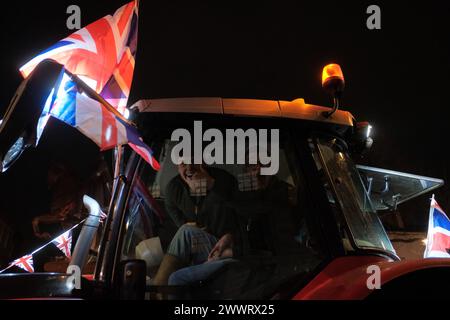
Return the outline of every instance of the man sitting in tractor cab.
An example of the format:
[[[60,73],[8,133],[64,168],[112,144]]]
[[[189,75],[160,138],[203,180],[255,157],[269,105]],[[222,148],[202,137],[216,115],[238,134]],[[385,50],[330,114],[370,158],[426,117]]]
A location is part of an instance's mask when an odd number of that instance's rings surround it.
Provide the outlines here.
[[[288,253],[296,250],[297,246],[295,240],[295,224],[293,210],[292,209],[296,203],[296,192],[295,187],[281,180],[276,175],[260,175],[262,165],[259,163],[245,165],[245,173],[238,177],[240,190],[229,204],[236,210],[241,224],[245,225],[246,236],[242,238],[241,246],[243,255],[263,253],[267,253],[273,255],[279,255]]]
[[[237,184],[233,176],[225,171],[217,168],[207,167],[202,164],[189,164],[182,162],[178,166],[178,175],[171,180],[167,187],[165,203],[166,211],[179,229],[173,238],[165,255],[153,282],[155,286],[167,285],[169,276],[178,269],[191,265],[201,264],[209,260],[233,256],[233,244],[237,228],[237,222],[234,210],[225,204],[235,192]]]
[[[186,286],[199,284],[201,281],[212,278],[217,272],[221,272],[226,265],[234,264],[237,269],[248,269],[248,265],[238,264],[239,260],[252,256],[257,258],[287,256],[298,252],[299,246],[295,239],[295,225],[292,209],[296,201],[295,188],[291,185],[274,176],[264,176],[260,174],[261,163],[245,165],[243,174],[238,175],[239,190],[233,189],[233,196],[226,201],[225,205],[238,215],[239,223],[233,237],[233,250],[228,254],[224,254],[214,257],[214,249],[210,254],[206,262],[181,269],[171,274],[169,280],[169,286]],[[172,298],[182,298],[179,296],[172,296]],[[221,248],[227,251],[228,247]]]

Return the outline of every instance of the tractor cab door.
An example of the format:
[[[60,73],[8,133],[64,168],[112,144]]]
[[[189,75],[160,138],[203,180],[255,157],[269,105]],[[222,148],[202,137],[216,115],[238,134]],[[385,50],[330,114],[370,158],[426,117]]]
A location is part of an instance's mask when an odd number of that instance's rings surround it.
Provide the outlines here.
[[[431,191],[440,187],[444,184],[444,180],[406,173],[372,167],[357,165],[357,168],[366,185],[367,190],[375,208],[377,211],[392,210],[396,210],[397,206],[409,200]]]

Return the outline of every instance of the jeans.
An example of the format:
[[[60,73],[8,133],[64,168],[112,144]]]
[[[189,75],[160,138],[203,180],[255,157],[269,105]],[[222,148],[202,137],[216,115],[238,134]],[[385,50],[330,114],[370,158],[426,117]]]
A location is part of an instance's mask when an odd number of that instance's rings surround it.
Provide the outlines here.
[[[196,265],[207,261],[210,252],[218,241],[216,237],[208,233],[197,227],[188,225],[183,225],[178,229],[168,248],[166,253],[176,257],[188,265]]]
[[[171,242],[167,251],[167,254],[175,256],[190,266],[181,269],[171,274],[168,281],[169,286],[188,286],[199,282],[208,278],[214,273],[220,269],[226,264],[236,260],[230,258],[208,261],[208,255],[218,241],[217,238],[195,226],[183,225],[177,232]],[[170,294],[169,299],[181,298]]]

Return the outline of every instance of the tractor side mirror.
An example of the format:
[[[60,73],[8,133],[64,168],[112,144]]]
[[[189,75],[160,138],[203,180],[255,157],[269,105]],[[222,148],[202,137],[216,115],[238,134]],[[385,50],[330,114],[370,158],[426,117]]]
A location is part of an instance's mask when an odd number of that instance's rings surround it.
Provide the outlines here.
[[[0,173],[6,171],[20,156],[25,149],[31,146],[36,146],[41,132],[40,127],[45,126],[44,124],[40,124],[41,116],[48,100],[55,86],[60,80],[64,72],[64,67],[56,62],[49,60],[43,60],[21,84],[16,91],[9,105],[3,118],[0,123]]]
[[[349,146],[353,156],[362,156],[371,149],[373,143],[373,139],[371,135],[372,133],[372,126],[367,122],[359,122],[355,124],[355,128],[350,140]]]

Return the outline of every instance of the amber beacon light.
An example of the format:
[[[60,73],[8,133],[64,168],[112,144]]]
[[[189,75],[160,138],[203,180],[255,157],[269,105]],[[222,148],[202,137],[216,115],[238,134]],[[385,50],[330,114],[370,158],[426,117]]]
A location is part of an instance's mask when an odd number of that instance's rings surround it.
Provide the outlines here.
[[[341,67],[337,64],[328,64],[323,68],[322,77],[322,87],[332,96],[334,105],[333,110],[324,114],[326,117],[330,117],[339,107],[341,97],[345,87],[345,82],[343,74]]]

